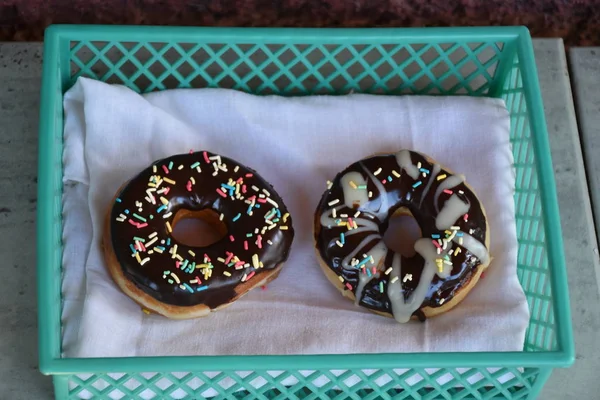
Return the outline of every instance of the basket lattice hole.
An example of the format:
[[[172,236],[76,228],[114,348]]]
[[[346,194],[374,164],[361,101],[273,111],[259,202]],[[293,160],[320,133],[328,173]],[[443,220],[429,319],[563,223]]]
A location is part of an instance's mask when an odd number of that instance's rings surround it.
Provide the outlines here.
[[[143,74],[142,73],[134,82],[134,84],[138,87],[141,92],[145,92],[152,83],[150,79]]]
[[[493,58],[497,56],[496,52],[491,45],[488,45],[482,50],[476,56],[480,64],[484,65],[485,64]]]
[[[268,382],[265,378],[261,376],[257,376],[249,382],[250,386],[251,384],[253,388],[258,389],[259,389],[267,384]]]
[[[149,388],[147,388],[139,394],[139,398],[146,399],[153,399],[157,398],[157,393],[151,389]]]
[[[432,47],[429,48],[429,49],[424,52],[421,56],[421,58],[427,66],[428,65],[429,65],[434,61],[438,59],[440,55],[436,49]]]
[[[164,391],[165,390],[172,386],[173,386],[173,382],[167,377],[163,377],[156,382],[154,384],[156,387]]]
[[[356,385],[362,381],[362,379],[355,374],[351,374],[350,376],[344,379],[343,378],[343,383],[349,388],[350,388]]]
[[[208,86],[208,81],[205,79],[200,75],[197,76],[191,80],[191,87],[196,88],[204,88]]]
[[[202,380],[197,377],[193,377],[193,378],[187,381],[186,384],[189,388],[195,391],[197,389],[204,383]]]
[[[345,65],[348,62],[354,58],[353,54],[346,48],[344,48],[344,49],[338,52],[337,53],[334,58],[339,64],[341,66]]]
[[[125,57],[125,54],[117,47],[113,45],[104,53],[104,57],[108,60],[114,65]]]
[[[70,61],[70,76],[74,76],[79,74],[81,72],[81,68],[73,61]]]
[[[375,48],[374,48],[369,50],[369,51],[362,55],[362,59],[364,60],[367,65],[372,65],[381,60],[381,53]],[[359,50],[357,49],[359,52],[365,49],[363,47]],[[362,46],[365,47],[367,46]]]
[[[394,71],[394,67],[388,62],[384,61],[377,66],[374,71],[379,77],[383,78],[387,76]]]
[[[153,77],[156,78],[160,77],[166,70],[166,67],[159,61],[155,61],[153,64],[148,67],[148,70]]]
[[[397,74],[394,74],[384,83],[390,93],[397,94],[401,92],[406,87],[407,83],[403,80],[401,76]]]
[[[472,43],[468,43],[467,46],[470,50],[474,51],[480,48],[485,44],[481,42],[470,42]]]
[[[85,65],[87,65],[95,56],[95,52],[91,50],[88,46],[89,45],[84,45],[76,51],[75,56],[75,57]]]
[[[328,80],[330,79],[332,75],[338,75],[337,69],[332,63],[328,62],[325,62],[318,70],[318,72],[326,79],[324,80]]]
[[[260,67],[261,65],[270,59],[270,58],[261,47],[255,51],[248,57],[251,62],[255,65]],[[247,50],[243,50],[246,54],[249,49]]]
[[[164,53],[163,57],[166,62],[170,65],[172,65],[176,63],[182,56],[179,52],[179,51],[172,47],[165,52]]]
[[[231,65],[238,61],[240,57],[236,51],[235,52],[232,48],[228,48],[221,56],[221,60],[224,65]]]
[[[240,79],[242,79],[246,76],[252,71],[252,67],[245,62],[241,62],[233,71]]]
[[[271,55],[275,54],[279,51],[285,46],[281,44],[265,44],[261,46],[261,50],[263,50],[269,57],[270,59]],[[301,45],[296,45],[299,46],[303,46]]]
[[[274,76],[280,69],[280,68],[276,66],[273,62],[270,62],[261,70],[264,75],[268,77]]]
[[[312,49],[309,53],[304,56],[305,63],[310,66],[314,66],[318,63],[323,60],[324,56],[324,54],[322,50],[318,48],[314,48],[316,49]],[[291,55],[292,55],[291,59],[288,60],[288,62],[297,57],[290,51]],[[279,60],[283,61],[282,57],[280,55]],[[285,54],[290,50],[288,50],[283,54]]]
[[[214,61],[206,67],[205,70],[206,75],[213,78],[218,76],[224,71],[220,64],[215,61]]]
[[[109,398],[113,400],[117,400],[124,399],[126,395],[126,394],[117,388],[116,388],[112,390],[111,390],[108,396],[109,396]]]
[[[451,48],[451,47],[455,45],[455,43],[441,43],[437,45],[443,50],[441,51],[447,52],[447,50]]]
[[[337,75],[330,83],[333,89],[337,92],[338,92],[344,88],[349,82],[343,76],[339,75]]]
[[[255,75],[250,79],[247,83],[248,88],[252,91],[257,91],[258,88],[263,84],[263,80],[259,77]],[[229,87],[233,87],[234,84],[235,86],[235,81],[232,86],[227,86],[227,78],[231,79],[232,78],[228,77],[219,83],[220,86]]]
[[[323,374],[314,374],[317,375],[314,379],[310,380],[312,384],[317,387],[323,387],[327,385],[332,382],[330,378]]]
[[[274,81],[275,86],[280,89],[283,89],[290,85],[292,83],[290,79],[285,75],[282,75]]]
[[[188,53],[197,45],[194,43],[185,42],[182,42],[178,43],[179,47],[186,53]]]
[[[484,87],[488,82],[486,78],[482,75],[479,75],[473,79],[467,84],[471,91],[472,92],[474,92]]]
[[[127,389],[133,391],[142,385],[141,384],[137,379],[131,378],[126,381],[124,385]]]
[[[495,61],[489,65],[486,69],[486,71],[490,76],[494,76],[498,66],[499,62],[500,61]]]
[[[366,76],[360,80],[359,85],[359,89],[363,91],[373,92],[372,91],[372,89],[376,84],[377,83],[373,77],[369,75]]]
[[[467,77],[477,70],[477,65],[476,67],[475,63],[471,60],[461,66],[459,70],[461,74],[463,77]]]
[[[119,68],[120,72],[125,76],[127,77],[131,76],[136,72],[138,71],[138,67],[132,62],[130,60],[126,60]]]
[[[169,45],[165,42],[151,42],[147,44],[158,53],[166,47],[164,46],[168,46]]]
[[[439,61],[441,62],[437,62],[434,66],[432,66],[430,70],[433,75],[438,77],[443,75],[444,74],[449,71],[449,67],[445,61]]]
[[[302,75],[308,71],[308,68],[305,66],[303,62],[300,61],[295,63],[290,67],[289,68],[289,72],[296,78],[300,77]]]
[[[410,47],[417,53],[426,46],[428,46],[427,44],[423,43],[414,43],[416,44],[411,44]]]
[[[100,378],[91,384],[91,386],[100,391],[102,391],[109,387],[109,383],[108,383],[104,380]]]
[[[218,82],[220,87],[229,89],[236,88],[237,84],[236,80],[230,75],[226,75],[225,77]],[[256,77],[252,79],[256,79],[257,79],[262,82],[259,78]],[[252,81],[253,82],[253,80],[249,81],[249,87]],[[255,84],[251,84],[254,86],[251,87],[255,87]]]
[[[458,78],[455,74],[451,74],[443,81],[441,83],[442,88],[446,91],[449,91],[457,86],[458,83],[460,82]]]
[[[97,60],[91,67],[91,71],[99,77],[101,77],[105,75],[110,69],[110,67],[102,60]]]
[[[458,47],[458,48],[448,55],[448,59],[455,65],[464,60],[467,55],[466,51],[462,47]]]
[[[143,65],[148,61],[149,61],[152,56],[152,54],[145,46],[141,46],[133,55],[133,57]]]
[[[195,68],[187,61],[183,61],[177,68],[176,70],[183,78],[187,78],[188,77],[194,72]]]
[[[405,381],[409,386],[413,386],[416,385],[424,379],[422,375],[418,373],[414,373],[414,374],[408,377]]]
[[[197,65],[201,66],[209,60],[212,58],[205,48],[201,47],[190,55],[190,57]]]
[[[365,69],[361,63],[357,61],[348,66],[346,70],[351,77],[356,77],[361,74],[365,71]]]
[[[403,69],[403,71],[409,79],[414,77],[417,73],[421,72],[422,70],[418,63],[417,62],[413,60]]]
[[[227,45],[223,43],[212,43],[207,45],[207,46],[214,54],[219,53],[222,49],[226,47]]]
[[[409,51],[405,48],[403,47],[391,55],[391,58],[396,65],[396,66],[400,65],[408,60],[412,58],[412,56]],[[387,50],[388,51],[392,51],[393,49],[393,45],[392,48]],[[385,44],[384,46],[383,45],[384,49],[386,48]]]
[[[170,74],[163,80],[162,81],[162,86],[163,84],[166,89],[173,89],[177,88],[182,87],[180,80],[175,76]],[[185,87],[189,87],[187,84]]]
[[[94,394],[86,389],[84,389],[77,393],[77,397],[80,399],[85,399],[85,400],[94,398]]]
[[[415,88],[419,91],[423,91],[426,87],[430,85],[432,81],[431,80],[426,74],[423,74],[420,78],[415,81],[414,84]]]
[[[227,390],[235,386],[239,386],[237,382],[230,378],[225,376],[216,382],[221,389]]]

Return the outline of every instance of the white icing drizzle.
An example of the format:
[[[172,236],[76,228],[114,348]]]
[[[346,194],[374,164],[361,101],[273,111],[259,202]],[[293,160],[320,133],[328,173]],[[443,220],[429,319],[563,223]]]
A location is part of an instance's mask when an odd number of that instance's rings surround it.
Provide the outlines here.
[[[366,185],[366,182],[362,175],[358,172],[348,172],[342,177],[340,181],[343,192],[344,203],[347,207],[351,208],[355,205],[361,206],[369,202],[368,191],[363,189],[357,189],[355,186]],[[354,187],[349,183],[351,182],[355,185]]]
[[[489,261],[489,253],[487,249],[483,243],[476,239],[472,236],[464,232],[461,232],[463,236],[462,237],[462,242],[461,246],[478,258],[482,264],[487,264]],[[460,244],[460,237],[455,236],[452,240]]]
[[[345,233],[346,237],[354,235],[362,232],[369,231],[379,232],[379,228],[377,224],[373,221],[365,218],[358,217],[353,219],[357,224],[358,228],[350,230]]]
[[[381,195],[379,196],[381,203],[379,210],[374,214],[381,220],[386,218],[388,214],[389,210],[387,191],[379,180],[361,163],[360,164],[365,171],[371,179]]]
[[[440,230],[444,230],[449,228],[463,215],[469,211],[470,204],[465,202],[459,198],[456,194],[452,194],[450,198],[445,202],[442,208],[439,212],[436,218],[436,228]]]
[[[344,233],[346,237],[348,237],[359,233],[366,232],[370,231],[378,233],[379,232],[379,228],[376,222],[362,217],[356,217],[352,219],[357,223],[358,228],[350,230]],[[321,225],[326,227],[331,226],[337,226],[336,222],[337,218],[335,218],[331,215],[333,208],[324,212],[321,216],[320,221]],[[335,207],[336,213],[345,206],[339,206]],[[335,242],[338,238],[331,240],[330,245]]]
[[[419,202],[419,208],[421,207],[422,203],[429,191],[434,181],[436,176],[437,176],[441,169],[440,165],[436,163],[437,164],[433,164],[433,165],[429,178],[428,182],[422,193],[421,198]]]
[[[442,278],[448,277],[451,271],[451,266],[444,264],[443,271],[439,272],[435,259],[442,258],[450,251],[452,246],[448,246],[441,254],[437,254],[436,248],[430,240],[422,237],[415,242],[415,251],[419,253],[425,261],[419,282],[417,286],[405,302],[402,287],[402,280],[398,279],[393,283],[390,282],[396,277],[400,278],[401,272],[401,256],[395,253],[392,264],[392,271],[389,282],[387,292],[391,305],[393,315],[397,322],[402,323],[408,322],[415,311],[419,309],[426,297],[432,281],[436,273]]]
[[[342,267],[345,269],[350,269],[354,268],[350,263],[353,258],[369,243],[378,238],[378,241],[373,248],[369,251],[369,255],[373,258],[374,264],[368,263],[368,268],[375,266],[379,266],[382,258],[384,258],[388,250],[382,240],[380,234],[371,234],[364,238],[359,245],[342,260]],[[355,292],[355,304],[358,305],[361,299],[364,288],[374,277],[379,277],[379,273],[373,274],[370,276],[359,271],[358,274],[358,283]]]
[[[442,192],[444,190],[453,188],[464,182],[465,179],[464,175],[452,175],[445,178],[436,190],[434,197],[434,204],[436,212],[439,212],[438,202],[437,200]]]
[[[399,166],[404,169],[409,176],[414,179],[417,179],[419,175],[419,171],[417,167],[412,163],[411,154],[409,150],[400,150],[396,155],[396,159]]]
[[[321,215],[320,221],[321,225],[327,227],[336,225],[335,220],[338,218],[333,218],[331,214],[333,209],[337,210],[335,211],[337,212],[343,208],[345,206],[338,206],[326,211]]]

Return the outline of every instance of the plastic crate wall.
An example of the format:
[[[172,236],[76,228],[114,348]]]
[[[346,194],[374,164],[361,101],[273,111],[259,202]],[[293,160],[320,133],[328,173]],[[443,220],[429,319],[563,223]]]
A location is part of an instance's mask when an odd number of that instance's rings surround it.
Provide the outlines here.
[[[294,35],[293,40],[277,39],[270,43],[267,36],[261,43],[245,42],[241,33],[234,42],[226,36],[213,41],[157,40],[63,40],[59,67],[45,65],[45,75],[56,69],[60,98],[79,76],[88,76],[105,82],[123,84],[141,93],[172,88],[207,87],[231,88],[257,94],[303,95],[318,94],[343,94],[354,92],[393,95],[406,94],[461,95],[503,97],[511,116],[511,140],[515,160],[516,186],[515,198],[518,242],[518,274],[529,304],[531,316],[523,352],[550,352],[564,350],[559,347],[547,246],[545,222],[549,214],[544,214],[538,181],[538,158],[528,107],[531,103],[524,86],[518,48],[519,34],[513,37],[498,35],[486,40],[461,38],[431,41],[431,36],[396,43],[391,35],[389,43],[382,39],[328,40]],[[517,368],[514,363],[492,364],[485,368],[469,368],[471,361],[438,369],[436,364],[413,366],[402,361],[397,368],[363,369],[320,368],[316,359],[313,368],[268,368],[249,371],[220,368],[178,373],[137,370],[129,373],[59,373],[54,376],[56,397],[60,399],[99,398],[127,399],[199,398],[215,395],[220,398],[313,399],[389,399],[487,399],[494,398],[521,399],[538,393],[551,371],[551,363],[540,359],[540,365]],[[53,335],[53,339],[44,344],[54,358],[60,358],[60,309],[57,305],[41,322]],[[51,210],[55,223],[54,236],[61,238],[61,186],[56,174],[46,183],[56,188]],[[62,110],[56,110],[52,139],[59,152],[55,167],[62,171]],[[53,279],[53,300],[60,304],[60,279]],[[60,277],[61,263],[60,257],[51,261],[53,277]],[[119,371],[116,364],[110,371]]]

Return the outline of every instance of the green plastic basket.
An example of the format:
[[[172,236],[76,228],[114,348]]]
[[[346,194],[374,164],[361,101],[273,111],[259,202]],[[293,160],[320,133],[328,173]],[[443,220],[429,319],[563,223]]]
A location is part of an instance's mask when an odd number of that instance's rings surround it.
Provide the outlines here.
[[[530,36],[526,28],[336,29],[199,28],[96,26],[53,26],[46,30],[39,142],[38,227],[37,247],[38,267],[40,370],[53,376],[56,399],[103,398],[202,398],[213,393],[219,398],[246,399],[511,399],[536,398],[554,367],[566,367],[573,363],[574,352],[563,247],[550,151]],[[511,114],[511,139],[516,171],[515,203],[518,239],[518,275],[528,300],[531,317],[522,352],[250,356],[212,356],[76,359],[61,357],[61,320],[63,95],[79,76],[87,76],[103,81],[123,84],[139,92],[195,87],[233,88],[256,94],[306,95],[357,92],[391,95],[426,94],[503,97]]]

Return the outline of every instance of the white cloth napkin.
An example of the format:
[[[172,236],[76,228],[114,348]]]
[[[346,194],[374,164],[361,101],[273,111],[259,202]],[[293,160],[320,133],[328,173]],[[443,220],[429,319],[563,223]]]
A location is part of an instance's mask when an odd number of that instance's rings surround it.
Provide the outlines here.
[[[462,97],[395,97],[360,95],[284,98],[275,96],[259,97],[224,89],[174,90],[140,95],[124,87],[81,78],[65,96],[64,184],[64,211],[63,350],[67,357],[190,355],[352,353],[463,351],[521,351],[529,318],[528,306],[516,273],[517,246],[513,196],[515,181],[509,139],[509,115],[501,99]],[[279,277],[265,290],[254,290],[228,308],[201,319],[174,322],[156,315],[147,315],[117,288],[106,272],[100,246],[104,216],[117,189],[126,180],[157,159],[184,152],[206,149],[232,158],[256,170],[278,190],[293,216],[296,233],[291,255]],[[464,174],[486,208],[491,230],[491,253],[494,258],[485,276],[456,309],[423,323],[400,324],[354,306],[330,284],[317,264],[312,237],[313,213],[327,181],[352,162],[376,152],[394,152],[404,147],[427,153],[449,168]]]

